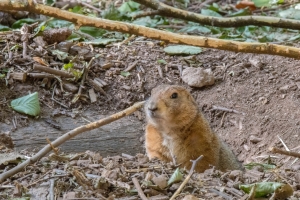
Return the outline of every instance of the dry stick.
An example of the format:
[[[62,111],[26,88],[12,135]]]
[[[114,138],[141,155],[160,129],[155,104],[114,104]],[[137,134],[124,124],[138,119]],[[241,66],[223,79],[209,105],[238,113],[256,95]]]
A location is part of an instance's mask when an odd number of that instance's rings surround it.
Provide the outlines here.
[[[85,2],[80,2],[81,4],[82,5],[92,9],[100,13],[102,13],[102,10],[97,8],[92,5],[89,4]]]
[[[154,10],[156,11],[147,11],[137,14],[132,17],[132,19],[135,19],[143,17],[150,16],[159,15],[160,13],[161,12]]]
[[[124,110],[100,120],[78,127],[66,133],[52,142],[53,147],[57,147],[65,142],[70,139],[81,133],[95,129],[100,127],[101,126],[105,125],[117,120],[130,114],[137,110],[144,105],[144,101],[136,103],[132,106]],[[0,183],[1,183],[6,179],[10,177],[19,172],[28,165],[36,162],[52,150],[52,148],[49,144],[48,144],[36,154],[34,156],[15,167],[4,173],[0,174]]]
[[[26,58],[27,56],[27,47],[30,34],[28,33],[30,28],[29,29],[29,25],[25,24],[21,27],[21,33],[22,35],[21,40],[23,43],[23,53],[22,51],[23,58]]]
[[[143,191],[137,179],[138,178],[133,177],[135,178],[132,178],[132,180],[137,190],[139,195],[142,200],[148,200],[148,199],[143,192]]]
[[[279,149],[275,147],[272,147],[268,150],[271,151],[273,153],[277,153],[281,154],[295,157],[300,158],[300,153],[290,151],[286,151],[281,149]]]
[[[260,43],[240,42],[206,37],[198,36],[182,35],[178,34],[155,29],[127,23],[85,16],[56,8],[40,4],[36,4],[33,0],[24,1],[24,3],[20,5],[19,1],[1,0],[0,3],[0,10],[9,10],[26,11],[49,16],[69,21],[74,23],[78,26],[91,26],[105,29],[111,31],[115,31],[137,35],[177,44],[184,44],[202,47],[219,49],[237,52],[252,53],[276,55],[300,59],[300,49],[295,47],[265,43]],[[300,20],[290,20],[272,17],[262,17],[256,16],[232,18],[224,19],[201,15],[201,24],[207,24],[217,26],[221,26],[221,25],[229,27],[238,26],[243,26],[251,24],[260,26],[265,25],[286,28],[300,29]],[[154,0],[153,1],[147,0],[134,0],[137,2],[142,3],[152,8],[154,5],[156,10],[156,5],[158,1]],[[182,15],[182,11],[171,7],[169,7],[176,11],[172,13],[175,17],[177,11],[179,12],[178,17],[189,20],[185,15]],[[159,11],[164,11],[165,7],[159,7]],[[189,17],[195,16],[195,13],[190,12]]]
[[[54,74],[62,77],[69,78],[73,78],[75,77],[71,74],[67,72],[63,71],[48,67],[43,66],[38,64],[34,64],[33,67],[34,70],[36,70],[49,73],[52,74]]]
[[[125,69],[124,71],[127,72],[131,71],[134,67],[136,67],[137,64],[139,60],[137,60],[134,62]]]
[[[46,78],[55,78],[55,76],[51,74],[45,73],[28,73],[27,75],[30,77],[39,79]]]
[[[187,183],[191,177],[193,173],[197,163],[199,161],[203,158],[203,155],[199,156],[196,160],[191,160],[192,164],[192,166],[187,177],[185,179],[180,186],[173,195],[170,199],[170,200],[174,200],[179,193],[180,193],[183,188]]]

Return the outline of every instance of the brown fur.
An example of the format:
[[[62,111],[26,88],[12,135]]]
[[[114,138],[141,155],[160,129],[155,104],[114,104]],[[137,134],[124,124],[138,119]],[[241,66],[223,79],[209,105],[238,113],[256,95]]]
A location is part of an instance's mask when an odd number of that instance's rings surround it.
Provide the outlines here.
[[[227,169],[241,169],[241,165],[240,165],[231,151],[224,142],[221,141],[217,135],[213,133],[207,121],[199,110],[198,110],[196,102],[187,90],[180,86],[162,85],[153,89],[150,98],[145,105],[145,109],[147,117],[146,136],[146,151],[149,158],[157,158],[168,162],[173,160],[172,157],[174,157],[177,163],[188,168],[188,169],[192,166],[190,160],[194,160],[201,155],[205,157],[196,165],[196,171],[201,172],[207,169],[212,165],[223,171]],[[177,98],[171,98],[173,93],[177,93]]]

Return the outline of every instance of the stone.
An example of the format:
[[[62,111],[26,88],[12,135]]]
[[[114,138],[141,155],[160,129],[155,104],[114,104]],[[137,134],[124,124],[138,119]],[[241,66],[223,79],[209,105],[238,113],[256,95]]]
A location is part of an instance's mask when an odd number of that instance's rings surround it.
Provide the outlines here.
[[[190,86],[193,87],[199,87],[199,88],[204,86],[213,85],[215,81],[215,78],[211,70],[211,69],[196,68],[192,67],[187,67],[189,68],[184,69],[182,73],[182,80]]]

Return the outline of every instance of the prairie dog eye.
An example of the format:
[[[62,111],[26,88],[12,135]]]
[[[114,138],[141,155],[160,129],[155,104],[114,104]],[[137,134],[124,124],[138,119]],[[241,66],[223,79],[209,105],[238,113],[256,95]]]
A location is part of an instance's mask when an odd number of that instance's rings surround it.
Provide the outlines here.
[[[176,93],[174,93],[171,95],[171,99],[174,99],[178,97],[178,94]]]

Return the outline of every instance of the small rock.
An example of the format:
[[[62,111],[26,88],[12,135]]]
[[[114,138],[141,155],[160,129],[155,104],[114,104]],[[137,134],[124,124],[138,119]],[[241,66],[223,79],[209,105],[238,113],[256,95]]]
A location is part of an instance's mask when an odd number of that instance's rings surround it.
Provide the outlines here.
[[[156,177],[151,178],[153,179],[152,180],[155,185],[159,186],[159,188],[163,189],[167,187],[167,177],[164,175],[160,175]]]
[[[162,194],[158,191],[151,188],[147,189],[145,189],[144,192],[146,195],[155,196],[155,195],[159,195]]]
[[[214,76],[211,70],[211,69],[196,68],[192,67],[187,67],[189,68],[184,69],[182,73],[182,80],[190,86],[195,87],[201,87],[214,84],[215,80]]]
[[[234,170],[232,171],[231,171],[228,177],[232,180],[234,180],[238,177],[241,178],[243,173],[241,170]]]
[[[296,171],[300,170],[300,165],[294,165],[293,167],[292,165],[292,170]],[[300,178],[299,179],[300,181]]]
[[[175,191],[180,187],[181,183],[176,183],[172,184],[173,185],[169,188],[170,190],[171,191]]]
[[[249,151],[250,149],[250,147],[248,145],[244,144],[243,146],[246,151]]]
[[[286,93],[289,88],[289,85],[287,85],[280,87],[279,90],[280,91],[283,93]]]
[[[262,139],[262,138],[257,137],[253,135],[251,135],[249,139],[252,143],[257,143],[263,140]]]
[[[77,86],[73,84],[68,82],[64,82],[63,84],[63,88],[68,91],[74,93],[76,93],[78,91],[78,87]]]

